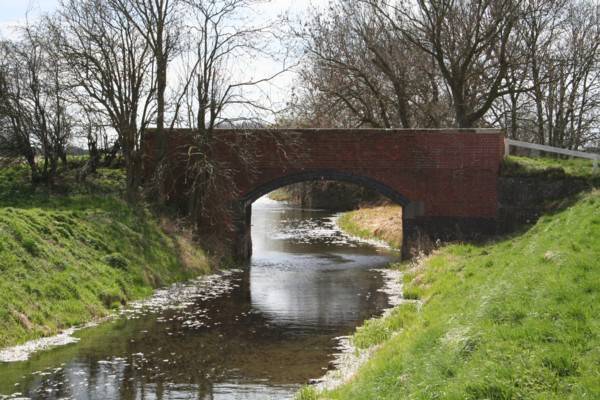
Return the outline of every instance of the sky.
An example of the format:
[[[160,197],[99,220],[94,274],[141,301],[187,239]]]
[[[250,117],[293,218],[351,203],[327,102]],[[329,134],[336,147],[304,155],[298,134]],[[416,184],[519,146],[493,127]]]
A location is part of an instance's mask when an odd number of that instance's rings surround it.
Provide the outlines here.
[[[24,24],[27,19],[34,20],[44,14],[54,12],[58,7],[61,0],[0,0],[0,39],[7,39],[15,35],[15,27]],[[306,16],[309,9],[320,8],[328,4],[329,0],[266,0],[253,9],[252,16],[257,24],[263,19],[267,21],[276,17],[281,14],[287,13],[292,20],[303,20]],[[269,100],[270,106],[276,109],[282,109],[289,98],[296,78],[295,73],[290,72],[280,76],[259,88],[252,88],[256,92],[249,97],[262,96]],[[272,75],[282,69],[282,64],[273,60],[253,58],[239,62],[240,68],[245,75],[242,80],[254,80]],[[243,110],[231,110],[235,115]],[[264,115],[263,119],[272,120],[270,116]]]
[[[43,13],[52,12],[58,5],[59,0],[0,0],[0,31],[6,36],[6,28],[24,21],[28,13],[32,16],[38,16]]]
[[[27,13],[34,18],[44,13],[48,13],[54,11],[58,6],[60,0],[0,0],[0,32],[5,34],[6,27],[21,23],[25,20]],[[273,0],[267,1],[261,6],[261,15],[266,17],[270,16],[274,16],[282,12],[288,11],[292,14],[301,15],[310,7],[317,6],[321,6],[327,4],[329,0]],[[267,11],[263,14],[262,11]]]
[[[30,2],[26,0],[0,0],[1,7],[0,10],[0,20],[4,21],[17,20],[23,17],[27,13],[28,9],[35,9],[36,12],[45,11],[50,11],[56,8],[59,0],[35,0]]]

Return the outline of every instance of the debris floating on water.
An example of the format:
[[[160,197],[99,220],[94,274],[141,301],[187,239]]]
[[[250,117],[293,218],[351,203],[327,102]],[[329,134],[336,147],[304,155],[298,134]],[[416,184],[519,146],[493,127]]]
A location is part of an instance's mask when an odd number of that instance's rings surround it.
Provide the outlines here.
[[[124,308],[114,315],[80,326],[70,328],[54,336],[32,340],[22,344],[0,350],[0,362],[9,363],[27,361],[34,353],[79,342],[79,338],[72,336],[76,331],[95,326],[109,319],[118,318],[134,319],[146,314],[154,313],[158,314],[166,310],[185,309],[199,300],[203,301],[216,298],[232,290],[234,286],[231,281],[231,276],[242,271],[237,269],[229,269],[219,273],[204,276],[182,283],[177,283],[163,289],[156,290],[151,298],[130,303],[128,307]],[[196,328],[203,325],[195,321],[190,327]]]

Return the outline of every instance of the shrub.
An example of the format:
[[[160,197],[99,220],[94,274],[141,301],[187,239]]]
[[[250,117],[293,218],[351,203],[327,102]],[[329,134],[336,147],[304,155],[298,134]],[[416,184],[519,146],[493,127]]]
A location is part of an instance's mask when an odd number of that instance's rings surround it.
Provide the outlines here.
[[[296,400],[315,400],[318,398],[318,394],[316,389],[314,387],[310,386],[303,386],[298,392],[295,397]]]
[[[40,250],[37,244],[33,239],[27,238],[22,240],[22,244],[23,248],[29,253],[33,256],[37,256],[40,254]]]
[[[102,261],[108,265],[114,268],[121,269],[127,269],[128,264],[128,260],[122,255],[119,253],[112,253],[114,254],[110,254],[103,257]]]

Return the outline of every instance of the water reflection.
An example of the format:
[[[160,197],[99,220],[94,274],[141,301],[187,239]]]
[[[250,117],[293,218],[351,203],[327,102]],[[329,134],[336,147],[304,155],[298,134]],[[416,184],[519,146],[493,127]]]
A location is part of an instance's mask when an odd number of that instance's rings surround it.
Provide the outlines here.
[[[389,256],[348,238],[334,228],[332,216],[325,212],[297,209],[261,198],[253,209],[253,229],[254,255],[249,268],[226,277],[228,290],[216,298],[199,296],[176,307],[160,310],[154,309],[79,332],[81,342],[35,355],[26,362],[0,365],[0,393],[43,399],[278,399],[292,398],[299,385],[321,375],[328,366],[335,343],[333,337],[349,333],[365,319],[377,313],[388,304],[385,295],[377,290],[383,285],[379,274],[370,270],[388,262]]]

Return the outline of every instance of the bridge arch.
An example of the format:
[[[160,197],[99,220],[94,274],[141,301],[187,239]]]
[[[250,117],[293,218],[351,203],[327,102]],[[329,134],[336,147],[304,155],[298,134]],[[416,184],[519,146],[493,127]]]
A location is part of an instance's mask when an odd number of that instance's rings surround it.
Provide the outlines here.
[[[504,136],[501,130],[477,129],[462,130],[452,129],[258,129],[246,130],[227,129],[216,131],[214,136],[220,138],[211,149],[210,159],[229,167],[231,181],[223,180],[222,185],[236,184],[237,191],[229,190],[224,185],[217,201],[227,209],[224,223],[214,224],[212,216],[199,215],[197,222],[200,234],[230,244],[234,255],[249,256],[251,249],[247,247],[252,203],[261,196],[279,187],[298,182],[324,179],[354,183],[375,190],[403,206],[403,252],[408,256],[429,248],[429,243],[459,239],[464,240],[495,232],[498,215],[498,176],[504,152]],[[183,172],[187,166],[195,142],[190,130],[175,130],[165,134],[158,131],[146,132],[144,143],[144,173],[148,182],[152,182],[159,167],[162,180],[170,183],[163,194],[170,202],[186,204],[188,183]],[[244,154],[252,154],[253,173],[248,173],[247,160],[238,152],[242,146],[245,150]]]
[[[366,175],[360,175],[329,169],[320,169],[287,174],[277,178],[258,186],[247,193],[241,199],[244,206],[249,206],[259,198],[273,191],[282,187],[297,183],[311,181],[319,181],[323,180],[336,181],[354,184],[373,190],[383,195],[398,204],[404,207],[410,203],[410,200],[396,190],[377,180]]]
[[[375,191],[383,195],[404,208],[410,204],[410,200],[396,190],[374,178],[364,175],[355,174],[332,169],[316,169],[286,174],[261,184],[241,196],[237,203],[233,208],[235,210],[234,223],[237,234],[238,241],[237,248],[239,252],[238,257],[242,259],[248,259],[252,253],[251,225],[252,211],[252,204],[261,197],[277,189],[291,184],[310,181],[328,180],[355,184]]]

